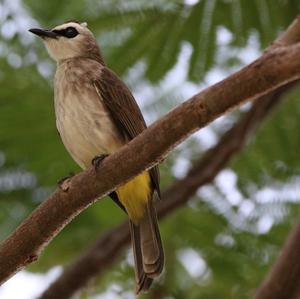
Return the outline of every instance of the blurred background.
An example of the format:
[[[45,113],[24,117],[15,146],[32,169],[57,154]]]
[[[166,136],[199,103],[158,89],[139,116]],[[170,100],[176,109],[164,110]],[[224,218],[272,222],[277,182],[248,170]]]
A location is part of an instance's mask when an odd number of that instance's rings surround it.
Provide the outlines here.
[[[21,221],[55,189],[57,181],[71,172],[80,171],[65,150],[56,131],[53,106],[53,78],[55,63],[51,61],[41,41],[27,31],[33,27],[52,27],[71,19],[85,20],[97,38],[108,66],[114,70],[130,87],[143,111],[147,124],[151,123],[200,90],[220,80],[254,60],[298,14],[300,6],[299,0],[169,0],[78,0],[70,1],[0,0],[0,239],[7,237]],[[180,208],[161,222],[162,237],[166,253],[166,271],[154,289],[159,291],[161,298],[250,298],[276,257],[299,212],[300,190],[300,139],[299,135],[300,115],[299,89],[288,94],[280,107],[272,114],[246,146],[242,154],[237,155],[228,167],[220,172],[213,183],[200,189],[184,208]],[[32,299],[40,293],[51,281],[104,231],[127,218],[110,200],[101,200],[73,220],[47,247],[37,262],[18,274],[0,288],[0,298]],[[239,110],[220,118],[178,146],[160,166],[162,190],[179,178],[184,177],[188,170],[203,153],[217,143],[221,135],[228,130],[251,105],[247,104]],[[129,249],[119,260],[100,277],[94,279],[79,297],[99,299],[134,298],[133,258]],[[153,291],[141,298],[155,298]]]

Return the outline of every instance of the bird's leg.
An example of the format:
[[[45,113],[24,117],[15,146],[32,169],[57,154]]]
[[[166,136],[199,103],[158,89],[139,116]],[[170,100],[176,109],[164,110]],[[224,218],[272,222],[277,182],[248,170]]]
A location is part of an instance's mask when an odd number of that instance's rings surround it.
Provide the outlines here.
[[[92,164],[95,168],[96,172],[98,170],[103,160],[108,156],[110,155],[106,154],[103,154],[101,155],[95,156],[92,160]]]
[[[75,175],[72,171],[68,176],[61,178],[57,183],[60,189],[66,192],[69,188],[69,185],[70,179]]]

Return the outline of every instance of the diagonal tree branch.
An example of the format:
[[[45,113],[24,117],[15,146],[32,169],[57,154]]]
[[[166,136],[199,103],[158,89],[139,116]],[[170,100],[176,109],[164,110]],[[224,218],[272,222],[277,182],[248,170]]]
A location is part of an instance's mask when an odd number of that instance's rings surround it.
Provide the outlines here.
[[[158,163],[179,143],[195,131],[203,127],[227,111],[248,100],[256,98],[290,82],[300,78],[300,43],[288,46],[278,47],[268,51],[258,59],[238,72],[230,76],[226,79],[202,91],[161,118],[119,151],[104,160],[101,169],[97,172],[91,168],[73,177],[66,191],[57,190],[25,219],[15,231],[0,244],[0,282],[7,280],[11,275],[36,259],[44,247],[58,234],[60,230],[78,214],[91,204],[134,176]],[[300,22],[296,19],[295,24]]]
[[[300,217],[291,231],[281,251],[281,253],[271,270],[253,298],[254,299],[300,299],[299,293],[300,289]]]
[[[158,204],[157,209],[159,217],[164,217],[183,205],[194,195],[198,188],[212,181],[221,169],[229,162],[232,157],[242,150],[245,143],[258,126],[282,99],[282,95],[287,90],[291,88],[291,84],[263,97],[254,103],[253,107],[246,113],[242,119],[221,138],[218,144],[211,149],[197,162],[184,179],[179,180],[174,183],[163,193],[162,200]],[[97,275],[101,275],[123,252],[130,242],[130,238],[127,221],[113,229],[108,231],[89,249],[73,264],[65,270],[62,274],[38,299],[57,299],[70,298],[73,294],[86,285],[91,278]]]

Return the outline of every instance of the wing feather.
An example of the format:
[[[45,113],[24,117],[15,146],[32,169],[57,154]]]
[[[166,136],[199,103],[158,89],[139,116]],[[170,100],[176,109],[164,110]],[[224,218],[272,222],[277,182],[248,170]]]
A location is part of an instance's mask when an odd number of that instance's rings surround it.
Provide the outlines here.
[[[119,130],[130,140],[140,134],[147,127],[141,111],[128,87],[119,79],[117,75],[107,68],[103,66],[99,78],[93,82],[94,85],[101,99],[110,112]],[[151,180],[160,198],[159,179],[159,172],[158,167],[153,167],[150,171]]]

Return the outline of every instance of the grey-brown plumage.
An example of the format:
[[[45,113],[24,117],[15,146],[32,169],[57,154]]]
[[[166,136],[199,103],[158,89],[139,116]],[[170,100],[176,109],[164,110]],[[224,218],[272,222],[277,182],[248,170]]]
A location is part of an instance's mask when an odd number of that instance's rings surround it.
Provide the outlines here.
[[[135,137],[145,129],[146,125],[140,110],[133,96],[125,84],[110,70],[104,64],[100,51],[92,34],[87,28],[85,24],[80,24],[76,22],[69,22],[49,30],[31,29],[32,32],[42,37],[49,53],[57,62],[57,69],[55,77],[55,108],[57,128],[65,146],[75,161],[84,169],[90,166],[93,158],[98,155],[105,154],[110,154],[116,151],[127,142]],[[138,212],[142,211],[141,217],[137,217],[129,210],[130,202],[127,207],[126,200],[119,198],[118,190],[111,196],[128,212],[130,219],[130,228],[135,262],[136,284],[136,291],[147,290],[154,279],[162,272],[164,263],[164,255],[158,227],[157,218],[153,203],[154,199],[160,197],[158,168],[156,167],[150,170],[149,193],[145,199],[139,203],[140,205]]]

